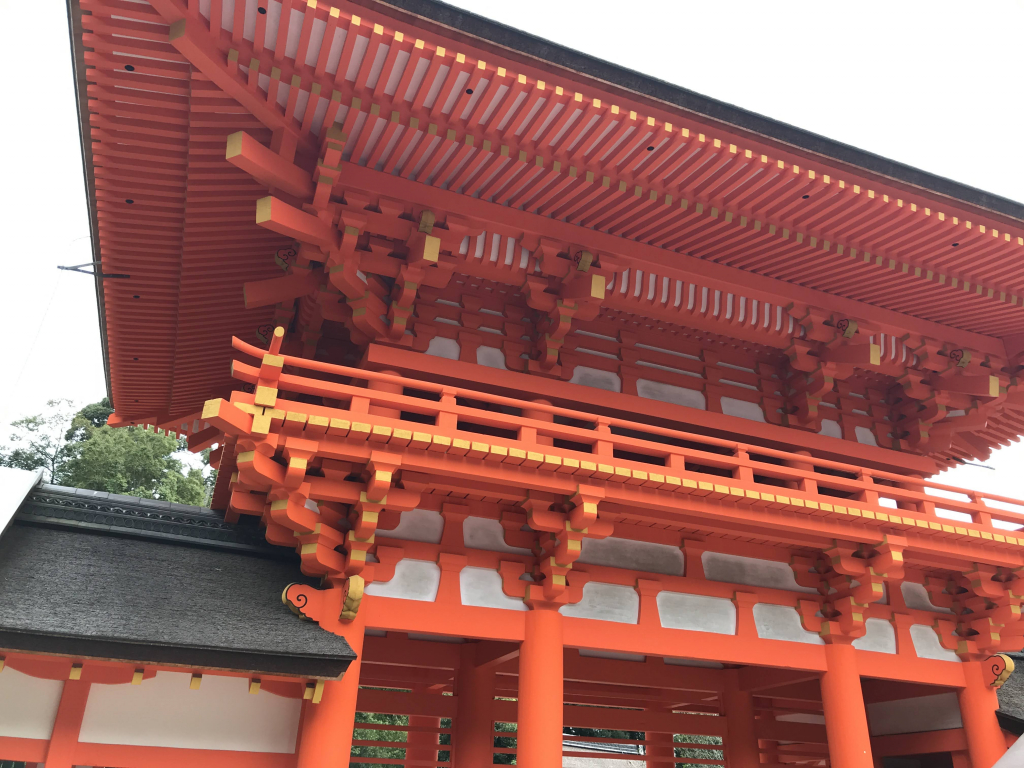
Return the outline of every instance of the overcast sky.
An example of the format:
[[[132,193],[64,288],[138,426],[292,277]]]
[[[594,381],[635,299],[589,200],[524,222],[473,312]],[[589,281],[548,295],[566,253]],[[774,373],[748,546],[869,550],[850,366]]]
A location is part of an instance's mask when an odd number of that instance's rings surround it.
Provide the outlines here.
[[[700,93],[1015,200],[1024,200],[1024,153],[1018,151],[1024,106],[1020,96],[1019,32],[1024,28],[1024,3],[1014,0],[965,3],[952,0],[745,1],[670,0],[630,3],[583,0],[457,0],[452,4]],[[3,274],[6,348],[0,358],[0,424],[42,409],[47,399],[66,396],[84,404],[101,398],[105,392],[92,278],[58,271],[55,266],[90,262],[91,256],[65,7],[63,0],[5,3],[5,23],[0,26],[0,55],[10,76],[5,79],[7,112],[0,124],[0,230],[4,237]],[[947,482],[1024,497],[1019,478],[1024,452],[1017,444],[987,461],[998,470],[956,469]]]

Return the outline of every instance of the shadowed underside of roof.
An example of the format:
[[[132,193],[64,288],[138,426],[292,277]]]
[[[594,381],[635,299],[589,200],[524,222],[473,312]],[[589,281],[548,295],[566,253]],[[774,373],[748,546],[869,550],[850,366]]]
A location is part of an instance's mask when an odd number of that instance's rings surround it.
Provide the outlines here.
[[[253,341],[266,337],[270,309],[244,309],[241,284],[278,275],[273,255],[290,242],[254,224],[255,202],[267,189],[223,159],[227,135],[243,129],[265,146],[284,133],[295,137],[298,164],[313,167],[312,149],[330,124],[347,131],[343,177],[372,188],[386,177],[449,200],[485,201],[496,220],[514,212],[611,235],[641,263],[657,250],[665,276],[705,264],[726,269],[743,286],[766,282],[821,298],[840,297],[930,336],[1003,357],[1003,341],[1024,328],[1021,206],[619,68],[430,0],[336,2],[337,7],[271,0],[264,15],[252,4],[215,3],[172,34],[170,22],[189,13],[175,0],[115,8],[102,0],[70,1],[97,256],[106,272],[131,273],[132,279],[99,281],[111,392],[119,417],[191,424],[204,399],[229,392],[230,335]],[[214,60],[215,77],[182,54],[184,48]]]

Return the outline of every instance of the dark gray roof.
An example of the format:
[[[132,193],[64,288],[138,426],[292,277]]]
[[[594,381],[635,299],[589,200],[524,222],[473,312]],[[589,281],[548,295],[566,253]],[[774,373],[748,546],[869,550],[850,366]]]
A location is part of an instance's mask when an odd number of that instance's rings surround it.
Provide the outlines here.
[[[1015,670],[998,691],[1000,721],[1003,728],[1019,735],[1024,731],[1024,653],[1009,653],[1015,664]]]
[[[355,657],[345,640],[295,616],[280,600],[284,586],[303,579],[295,553],[266,544],[256,526],[226,524],[218,514],[207,509],[44,485],[29,495],[0,541],[0,648],[32,652],[309,677],[337,678]]]
[[[1024,220],[1024,205],[1014,201],[944,178],[697,93],[574,50],[436,0],[354,0],[367,7],[385,5],[434,22],[448,28],[574,72],[597,79],[632,92],[706,117],[790,146],[826,157],[887,178],[1017,219]]]

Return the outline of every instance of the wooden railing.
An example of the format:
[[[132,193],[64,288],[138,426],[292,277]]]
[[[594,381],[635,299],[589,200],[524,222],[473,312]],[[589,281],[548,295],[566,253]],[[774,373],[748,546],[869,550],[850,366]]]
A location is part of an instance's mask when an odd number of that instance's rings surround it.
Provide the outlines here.
[[[798,498],[812,500],[815,509],[848,504],[863,510],[865,515],[887,520],[904,529],[927,526],[953,535],[1018,544],[1011,532],[1024,527],[1024,501],[984,492],[966,490],[914,476],[867,469],[856,465],[667,428],[469,389],[285,355],[279,390],[337,400],[354,415],[379,414],[413,432],[431,425],[472,441],[487,435],[488,441],[566,455],[577,461],[612,462],[655,477],[679,473],[705,477],[711,485],[724,483],[727,477],[764,493],[785,494],[789,488]],[[258,367],[235,361],[232,375],[253,385],[258,377]],[[235,338],[233,348],[260,361],[266,351]],[[612,475],[595,471],[591,476],[605,480]]]

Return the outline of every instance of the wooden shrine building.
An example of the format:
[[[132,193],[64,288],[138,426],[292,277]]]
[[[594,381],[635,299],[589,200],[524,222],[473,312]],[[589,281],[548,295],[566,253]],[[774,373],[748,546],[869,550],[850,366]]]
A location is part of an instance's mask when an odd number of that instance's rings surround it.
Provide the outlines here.
[[[150,522],[163,538],[133,534],[139,515],[75,508],[60,489],[32,491],[0,545],[19,557],[10,578],[94,585],[82,604],[97,607],[109,576],[110,616],[0,615],[0,645],[18,691],[62,679],[49,725],[22,737],[0,722],[0,758],[133,768],[182,764],[314,768],[359,765],[474,768],[511,761],[528,768],[638,761],[651,768],[677,765],[992,768],[1024,725],[996,696],[1024,642],[1024,502],[929,480],[939,470],[981,458],[1024,433],[1024,206],[733,108],[429,0],[69,0],[79,99],[112,425],[146,425],[186,435],[193,450],[211,447],[219,474],[211,512],[172,510]],[[355,713],[383,714],[407,740],[381,758],[383,720]],[[585,744],[629,746],[600,754]]]

